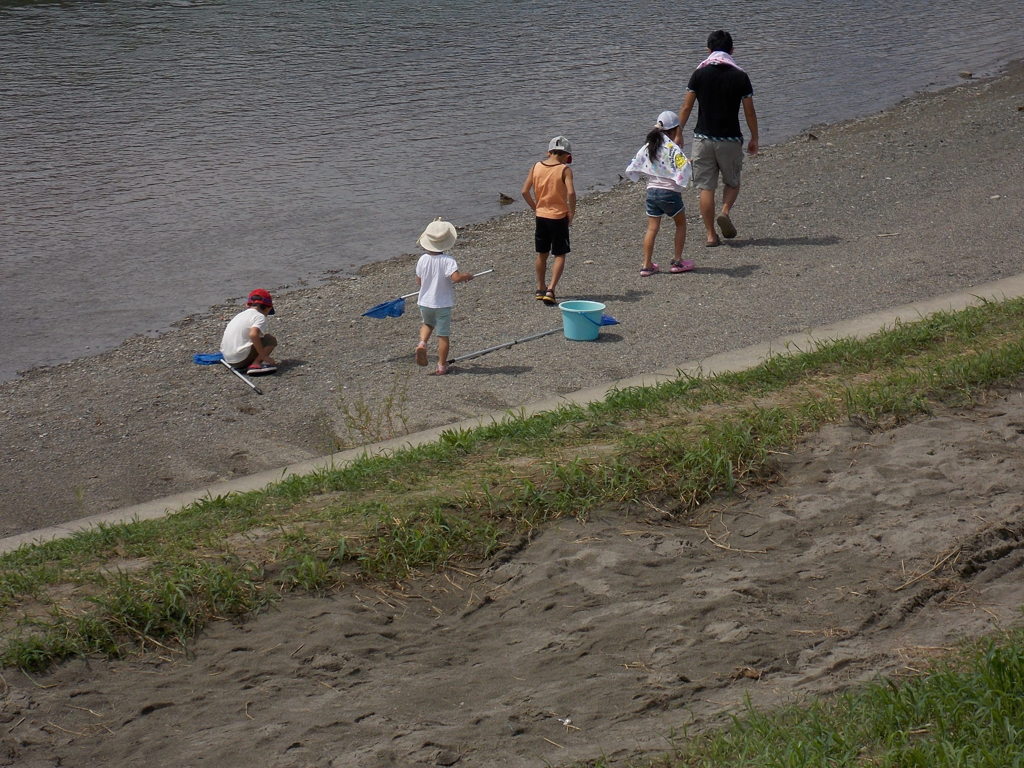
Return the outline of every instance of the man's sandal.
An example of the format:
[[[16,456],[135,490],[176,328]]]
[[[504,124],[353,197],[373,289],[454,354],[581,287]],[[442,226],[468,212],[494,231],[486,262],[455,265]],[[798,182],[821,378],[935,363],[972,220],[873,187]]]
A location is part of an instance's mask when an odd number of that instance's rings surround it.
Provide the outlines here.
[[[723,236],[727,239],[731,239],[736,237],[737,231],[728,214],[723,213],[717,217],[716,221]]]

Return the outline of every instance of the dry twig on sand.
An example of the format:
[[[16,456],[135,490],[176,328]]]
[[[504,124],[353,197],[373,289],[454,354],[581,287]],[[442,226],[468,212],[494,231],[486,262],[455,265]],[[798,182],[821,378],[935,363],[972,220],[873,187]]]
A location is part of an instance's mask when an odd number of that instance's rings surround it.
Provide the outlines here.
[[[68,734],[76,736],[83,737],[88,734],[70,730],[62,727],[51,721],[47,721],[46,725]]]
[[[704,534],[710,543],[719,548],[728,551],[740,553],[757,554],[767,554],[767,550],[751,550],[735,548],[721,543],[715,540],[711,535],[708,529],[703,529]]]
[[[26,672],[23,669],[22,672],[29,681],[36,687],[42,689],[46,689],[51,688],[58,687],[59,683],[48,684],[50,685],[44,685],[37,682]]]
[[[86,712],[96,717],[103,717],[100,713],[88,708],[68,704],[67,706],[72,709]]]
[[[906,581],[902,584],[891,591],[899,591],[925,578],[935,572],[953,558],[959,555],[961,551],[959,546],[948,552],[943,556],[928,570]]]

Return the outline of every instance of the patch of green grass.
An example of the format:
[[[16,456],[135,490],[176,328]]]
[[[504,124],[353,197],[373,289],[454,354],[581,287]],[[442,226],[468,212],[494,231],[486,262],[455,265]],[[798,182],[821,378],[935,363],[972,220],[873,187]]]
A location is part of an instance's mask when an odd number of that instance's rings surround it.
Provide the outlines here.
[[[461,560],[487,557],[518,532],[562,516],[586,517],[595,506],[656,500],[683,514],[717,495],[771,480],[775,455],[828,423],[851,418],[882,427],[928,412],[941,402],[966,403],[989,387],[1018,380],[1024,372],[1024,301],[1011,301],[930,317],[918,323],[902,324],[864,340],[839,340],[772,357],[750,370],[713,376],[684,375],[656,386],[615,390],[599,403],[566,406],[529,417],[521,413],[475,430],[446,430],[436,442],[381,455],[365,455],[346,465],[286,478],[261,490],[201,500],[164,519],[97,527],[64,539],[21,549],[0,558],[0,663],[36,669],[83,652],[120,655],[155,646],[184,647],[210,619],[247,615],[288,591],[329,591],[355,579],[396,581],[419,569],[445,568]]]
[[[132,649],[159,646],[168,641],[182,646],[200,630],[211,616],[240,616],[262,608],[268,602],[260,583],[260,574],[250,564],[238,562],[212,563],[199,562],[190,564],[155,568],[141,576],[117,572],[108,577],[101,593],[85,599],[93,608],[74,613],[55,607],[48,621],[38,620],[27,622],[19,633],[6,640],[0,659],[3,665],[35,670],[44,668],[58,658],[93,653],[115,656]]]
[[[373,534],[373,544],[360,553],[359,560],[365,572],[378,578],[391,581],[407,577],[413,569],[425,567],[437,568],[458,557],[463,557],[469,552],[475,557],[481,558],[490,555],[497,547],[498,538],[496,529],[488,523],[479,523],[468,516],[452,513],[439,505],[430,510],[417,513],[405,518],[384,518],[377,521]]]
[[[1024,632],[1017,631],[998,638],[991,638],[939,662],[925,674],[900,681],[884,680],[856,689],[830,700],[764,712],[751,709],[733,717],[731,726],[695,737],[672,755],[656,762],[668,768],[793,768],[809,766],[912,768],[1012,768],[1024,765]]]

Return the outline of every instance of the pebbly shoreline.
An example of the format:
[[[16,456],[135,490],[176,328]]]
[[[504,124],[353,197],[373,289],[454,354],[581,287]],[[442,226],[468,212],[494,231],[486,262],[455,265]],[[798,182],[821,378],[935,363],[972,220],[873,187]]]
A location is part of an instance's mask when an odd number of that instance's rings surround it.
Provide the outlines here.
[[[224,323],[240,306],[228,303],[183,320],[161,338],[132,337],[115,350],[73,363],[38,369],[0,385],[0,535],[15,534],[332,452],[379,430],[381,418],[406,433],[694,359],[828,322],[1018,274],[1024,242],[1024,68],[1016,64],[1002,76],[916,97],[880,114],[808,133],[746,160],[741,196],[733,215],[740,237],[716,249],[705,249],[694,190],[685,193],[690,231],[684,255],[698,263],[690,274],[639,277],[643,186],[626,184],[581,200],[560,299],[585,298],[603,302],[621,325],[606,327],[596,343],[570,342],[558,333],[466,362],[447,377],[433,377],[412,362],[419,313],[411,301],[403,317],[375,320],[360,314],[380,301],[414,290],[414,254],[365,268],[357,277],[279,294],[271,331],[280,339],[281,373],[259,381],[265,393],[259,397],[221,368],[192,365],[192,353],[215,351]],[[452,357],[561,326],[560,312],[533,300],[532,218],[523,212],[461,230],[454,254],[464,270],[495,272],[458,288],[452,335]],[[656,260],[667,265],[672,233],[665,230],[658,239]]]

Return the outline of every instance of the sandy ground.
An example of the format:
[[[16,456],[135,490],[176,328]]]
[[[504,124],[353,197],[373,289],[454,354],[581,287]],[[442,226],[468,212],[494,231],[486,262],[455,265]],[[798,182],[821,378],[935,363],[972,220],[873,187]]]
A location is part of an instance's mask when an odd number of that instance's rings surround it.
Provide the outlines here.
[[[950,412],[877,434],[853,424],[829,427],[781,462],[778,482],[705,507],[696,519],[681,520],[656,509],[595,508],[589,522],[563,521],[519,542],[488,563],[451,570],[391,592],[356,586],[332,597],[290,599],[242,627],[220,622],[200,639],[192,656],[127,662],[77,661],[35,680],[7,669],[0,712],[0,764],[28,768],[97,765],[195,766],[293,768],[459,765],[522,768],[665,749],[685,732],[714,723],[749,696],[757,706],[794,701],[884,674],[907,673],[960,639],[1020,622],[1024,594],[1024,395],[1014,389],[966,412]]]
[[[224,322],[240,307],[237,302],[182,321],[160,339],[135,337],[110,353],[29,373],[0,387],[0,536],[19,533],[310,458],[388,434],[369,434],[358,425],[386,413],[401,430],[418,430],[696,359],[807,328],[1020,273],[1024,236],[1024,75],[1018,66],[1005,77],[919,97],[862,121],[820,129],[749,159],[734,220],[741,235],[718,249],[705,249],[693,192],[686,195],[691,229],[685,255],[699,264],[692,273],[639,278],[642,186],[626,185],[583,201],[573,231],[573,249],[559,297],[598,299],[621,324],[603,329],[599,343],[569,342],[560,333],[469,361],[448,377],[431,377],[411,361],[419,316],[413,304],[401,319],[361,318],[361,312],[383,300],[413,290],[412,255],[371,267],[358,277],[280,294],[273,332],[281,339],[281,375],[260,381],[266,394],[259,397],[221,368],[193,366],[192,353],[216,350]],[[532,300],[532,220],[513,214],[464,231],[454,253],[464,269],[495,268],[495,273],[458,288],[452,356],[561,326],[560,312]],[[657,260],[667,264],[672,241],[667,231],[659,239]],[[636,147],[623,147],[624,165]],[[239,297],[256,285],[238,284]]]

